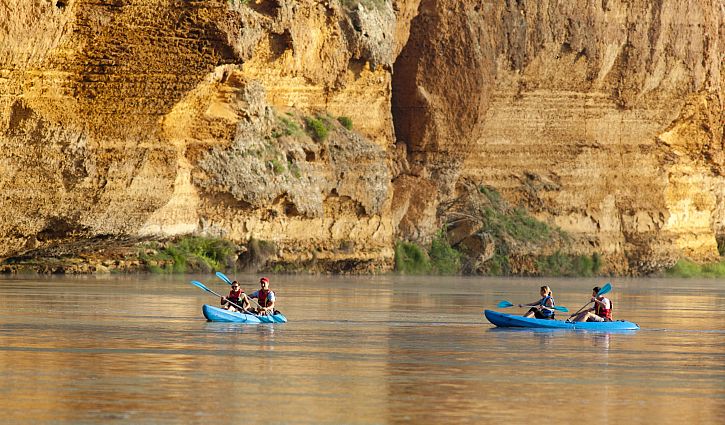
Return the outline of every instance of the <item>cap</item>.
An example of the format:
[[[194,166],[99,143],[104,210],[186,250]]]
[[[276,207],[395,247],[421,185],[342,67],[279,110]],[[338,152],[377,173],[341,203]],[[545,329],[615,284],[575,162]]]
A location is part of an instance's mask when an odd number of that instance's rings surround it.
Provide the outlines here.
[[[263,277],[260,279],[260,283],[265,282],[265,283],[269,283],[269,279],[265,277]]]

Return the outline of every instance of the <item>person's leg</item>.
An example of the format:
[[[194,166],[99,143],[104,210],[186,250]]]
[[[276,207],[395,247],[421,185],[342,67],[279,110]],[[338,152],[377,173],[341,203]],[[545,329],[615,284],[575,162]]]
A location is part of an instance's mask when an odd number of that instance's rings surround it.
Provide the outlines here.
[[[605,319],[591,312],[587,318],[587,321],[592,322],[604,322],[605,320]]]
[[[571,320],[573,322],[582,322],[587,320],[587,318],[591,313],[587,311],[580,313]]]
[[[527,318],[531,318],[534,317],[537,310],[534,308],[532,308],[523,315],[523,317]]]

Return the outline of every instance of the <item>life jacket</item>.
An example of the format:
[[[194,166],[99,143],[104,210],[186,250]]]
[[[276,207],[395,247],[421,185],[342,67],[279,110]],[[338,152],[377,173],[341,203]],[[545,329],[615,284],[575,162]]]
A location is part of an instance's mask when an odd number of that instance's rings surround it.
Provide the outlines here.
[[[550,317],[554,315],[554,311],[553,310],[549,310],[549,308],[555,306],[555,302],[554,298],[549,295],[543,297],[539,302],[540,305],[544,307],[550,307],[548,308],[542,308],[540,311],[542,315],[546,317]],[[551,307],[546,304],[549,299],[551,300]]]
[[[610,309],[605,309],[601,304],[597,303],[595,303],[595,314],[606,319],[612,320],[612,311],[613,305],[612,301],[606,298],[603,298],[603,300],[608,300],[610,305]]]
[[[241,296],[244,290],[240,289],[239,290],[235,292],[236,291],[231,290],[227,298],[230,301],[241,306]],[[222,303],[226,305],[226,302]]]
[[[271,305],[271,301],[267,299],[269,295],[272,291],[268,289],[260,289],[258,292],[258,303],[263,307],[267,307]]]

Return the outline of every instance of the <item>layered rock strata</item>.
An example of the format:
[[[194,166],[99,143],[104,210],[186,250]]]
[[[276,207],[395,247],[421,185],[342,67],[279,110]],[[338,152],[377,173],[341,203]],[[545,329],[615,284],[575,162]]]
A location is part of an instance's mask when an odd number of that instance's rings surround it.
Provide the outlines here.
[[[725,8],[716,0],[507,2],[436,0],[198,0],[0,0],[0,217],[0,256],[8,257],[101,237],[158,239],[187,234],[218,236],[243,244],[252,239],[273,242],[277,264],[304,264],[314,270],[382,271],[391,268],[395,240],[406,239],[424,243],[454,215],[474,212],[451,207],[482,184],[495,188],[513,205],[519,205],[571,236],[571,253],[604,255],[607,273],[645,273],[666,267],[684,255],[703,262],[718,258],[716,239],[725,233],[723,198],[723,137]],[[490,240],[472,225],[458,241],[474,236],[483,252],[491,252]],[[337,122],[340,116],[352,118],[352,132]],[[326,128],[327,136],[314,133],[315,121]]]

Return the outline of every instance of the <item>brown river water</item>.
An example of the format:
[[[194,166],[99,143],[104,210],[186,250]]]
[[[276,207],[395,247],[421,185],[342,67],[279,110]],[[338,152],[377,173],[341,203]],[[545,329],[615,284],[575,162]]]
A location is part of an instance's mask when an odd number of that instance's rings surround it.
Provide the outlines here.
[[[227,293],[230,287],[213,276],[106,276],[82,277],[4,277],[0,281],[0,424],[245,424],[482,424],[486,423],[725,424],[725,280],[610,279],[616,318],[637,322],[643,329],[625,333],[494,329],[482,315],[483,308],[494,308],[501,299],[520,304],[537,300],[539,285],[550,284],[558,303],[574,311],[588,301],[592,286],[605,284],[607,279],[525,279],[385,276],[363,277],[271,276],[279,308],[289,319],[287,324],[245,325],[206,322],[200,311],[203,303],[217,305],[220,300],[188,283],[196,278],[218,293]],[[228,274],[239,279],[248,292],[256,287],[256,276]],[[505,311],[524,313],[515,307]]]

